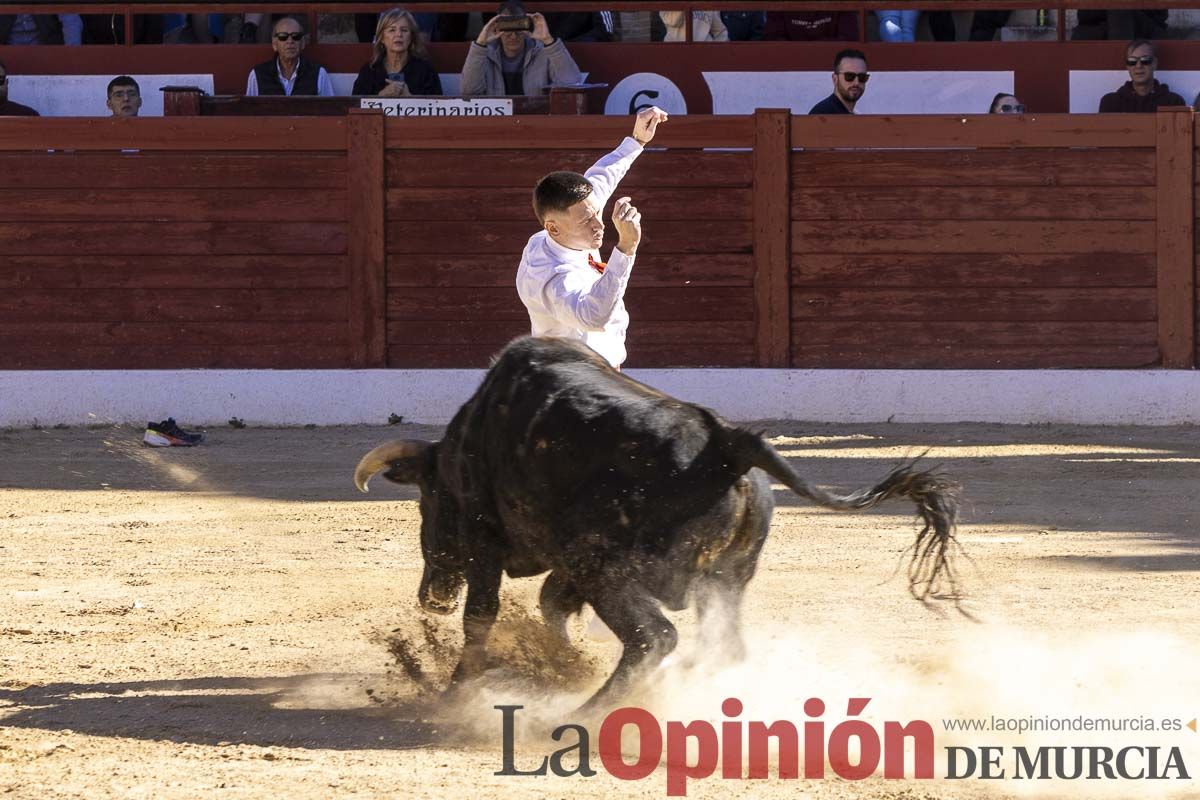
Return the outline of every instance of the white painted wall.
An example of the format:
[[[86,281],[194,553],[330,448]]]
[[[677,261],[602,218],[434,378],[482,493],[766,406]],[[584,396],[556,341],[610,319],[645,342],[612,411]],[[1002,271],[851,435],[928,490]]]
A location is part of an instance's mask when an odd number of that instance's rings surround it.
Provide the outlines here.
[[[104,76],[84,75],[10,75],[10,100],[32,107],[43,116],[111,116],[106,104],[108,83],[115,75]],[[171,85],[197,86],[210,93],[214,92],[212,74],[178,74],[174,75],[132,75],[139,85],[143,100],[139,116],[163,116],[163,98],[161,87]]]
[[[1000,370],[993,371],[676,369],[672,370],[630,370],[631,376],[686,400],[701,403],[734,420],[789,419],[822,422],[955,422],[1119,424],[1159,425],[1200,424],[1200,371]],[[193,424],[223,424],[234,415],[254,424],[294,425],[383,424],[393,412],[412,422],[444,424],[474,391],[483,373],[479,370],[190,370],[182,371],[0,371],[0,426],[133,422],[140,424],[170,415]]]
[[[1012,71],[921,71],[891,72],[872,72],[866,92],[856,106],[856,113],[873,114],[949,114],[986,113],[994,94],[1013,91],[1014,75]],[[756,108],[788,108],[797,114],[807,114],[813,105],[832,93],[831,71],[796,71],[792,72],[704,72],[703,76],[712,94],[714,114],[752,114]]]
[[[1014,77],[1011,71],[915,71],[873,73],[868,89],[857,108],[861,114],[935,114],[986,113],[991,98],[998,92],[1012,92]],[[706,72],[702,74],[712,93],[714,114],[751,114],[757,108],[788,108],[801,115],[832,91],[828,71],[790,71],[786,72]],[[112,76],[12,75],[10,79],[10,99],[33,107],[44,116],[107,116],[105,89]],[[1128,78],[1124,70],[1087,71],[1077,70],[1070,73],[1070,112],[1095,113],[1102,95],[1121,86]],[[162,85],[196,85],[210,93],[214,90],[212,74],[135,75],[143,94],[142,116],[162,116]],[[1200,71],[1159,70],[1158,77],[1190,103],[1200,94]],[[357,73],[331,73],[335,93],[349,96]],[[440,75],[445,94],[458,95],[462,74],[445,73]],[[638,87],[625,84],[638,76],[630,76],[615,86],[630,95]],[[624,114],[628,102],[611,104],[607,112]],[[654,77],[653,86],[662,89],[663,76],[642,73]]]

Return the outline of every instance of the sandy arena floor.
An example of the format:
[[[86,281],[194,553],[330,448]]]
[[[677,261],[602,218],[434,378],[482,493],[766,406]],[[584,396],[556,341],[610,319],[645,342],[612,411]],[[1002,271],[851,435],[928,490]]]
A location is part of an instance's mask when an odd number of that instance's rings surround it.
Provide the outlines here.
[[[360,454],[389,437],[438,437],[437,428],[214,429],[202,448],[162,450],[140,448],[140,430],[120,428],[0,431],[0,795],[19,798],[665,797],[664,770],[633,784],[609,777],[537,778],[494,775],[501,767],[500,701],[524,704],[529,719],[560,725],[616,660],[613,645],[590,638],[579,620],[574,633],[590,667],[579,680],[554,679],[524,632],[537,581],[507,583],[497,665],[476,697],[451,709],[421,698],[398,668],[388,643],[419,638],[422,615],[414,602],[420,567],[415,491],[377,480],[369,497],[355,492],[350,475]],[[953,745],[1177,745],[1193,777],[1200,771],[1200,735],[1191,731],[1051,734],[947,733],[943,719],[994,716],[1195,718],[1200,715],[1200,429],[889,425],[829,426],[768,422],[769,434],[803,474],[821,484],[846,489],[874,481],[898,458],[925,448],[966,486],[961,539],[975,565],[962,564],[976,622],[924,608],[908,596],[902,577],[889,578],[913,532],[910,506],[895,502],[872,514],[847,517],[814,510],[781,490],[772,533],[747,599],[748,664],[720,672],[674,667],[640,700],[663,720],[721,719],[720,701],[734,694],[747,704],[742,719],[803,721],[802,702],[812,696],[826,700],[828,729],[844,719],[847,696],[871,697],[868,721],[928,719],[941,749]],[[714,777],[689,783],[689,797],[931,798],[1200,796],[1196,781],[1039,781],[734,781]],[[517,764],[527,770],[559,746],[527,719],[517,749]],[[438,618],[430,630],[453,641],[454,622]],[[431,674],[444,674],[445,661],[423,652]],[[683,641],[694,639],[690,614],[681,616]]]

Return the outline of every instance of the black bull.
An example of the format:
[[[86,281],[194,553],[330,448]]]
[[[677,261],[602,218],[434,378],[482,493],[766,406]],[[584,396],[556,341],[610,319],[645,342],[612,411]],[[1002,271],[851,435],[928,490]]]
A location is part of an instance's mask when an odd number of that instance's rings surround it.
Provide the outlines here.
[[[498,613],[502,573],[521,578],[549,571],[539,601],[546,623],[565,638],[567,618],[588,603],[625,646],[619,665],[589,705],[617,698],[643,671],[657,665],[677,645],[677,631],[660,609],[682,610],[695,598],[706,643],[735,657],[740,655],[739,606],[769,529],[773,503],[769,476],[822,507],[850,511],[867,509],[892,496],[912,499],[922,522],[908,567],[909,587],[918,600],[955,589],[949,558],[957,510],[957,485],[942,475],[900,464],[875,485],[841,497],[809,484],[758,434],[730,425],[708,409],[672,398],[616,371],[586,346],[564,339],[524,338],[514,341],[497,358],[473,397],[456,413],[441,442],[397,441],[379,446],[363,457],[354,474],[362,491],[377,471],[396,483],[420,485],[421,543],[426,566],[418,595],[424,609],[446,614],[456,609],[463,582],[467,587],[464,620],[465,645],[451,686],[482,671],[486,639]]]

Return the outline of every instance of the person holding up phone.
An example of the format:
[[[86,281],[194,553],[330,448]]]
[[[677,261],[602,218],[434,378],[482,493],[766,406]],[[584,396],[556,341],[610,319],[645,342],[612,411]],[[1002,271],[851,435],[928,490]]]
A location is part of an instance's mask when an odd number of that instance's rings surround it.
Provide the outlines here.
[[[362,67],[352,89],[352,95],[389,97],[426,96],[439,96],[443,94],[439,75],[429,60],[420,31],[412,14],[398,6],[379,15],[374,38],[372,61]]]
[[[508,0],[499,5],[499,14],[486,24],[469,50],[462,72],[461,93],[466,96],[540,95],[549,86],[581,83],[581,72],[561,40],[551,36],[545,18],[539,13],[527,14],[520,0]]]

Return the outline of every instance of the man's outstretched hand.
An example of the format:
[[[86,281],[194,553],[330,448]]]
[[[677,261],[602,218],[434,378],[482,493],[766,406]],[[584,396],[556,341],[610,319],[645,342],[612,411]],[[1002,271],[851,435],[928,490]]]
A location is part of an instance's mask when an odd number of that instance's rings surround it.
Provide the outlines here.
[[[667,121],[668,117],[667,113],[656,107],[649,107],[639,112],[636,117],[633,133],[631,135],[637,142],[643,146],[647,145],[653,138],[659,123]]]

